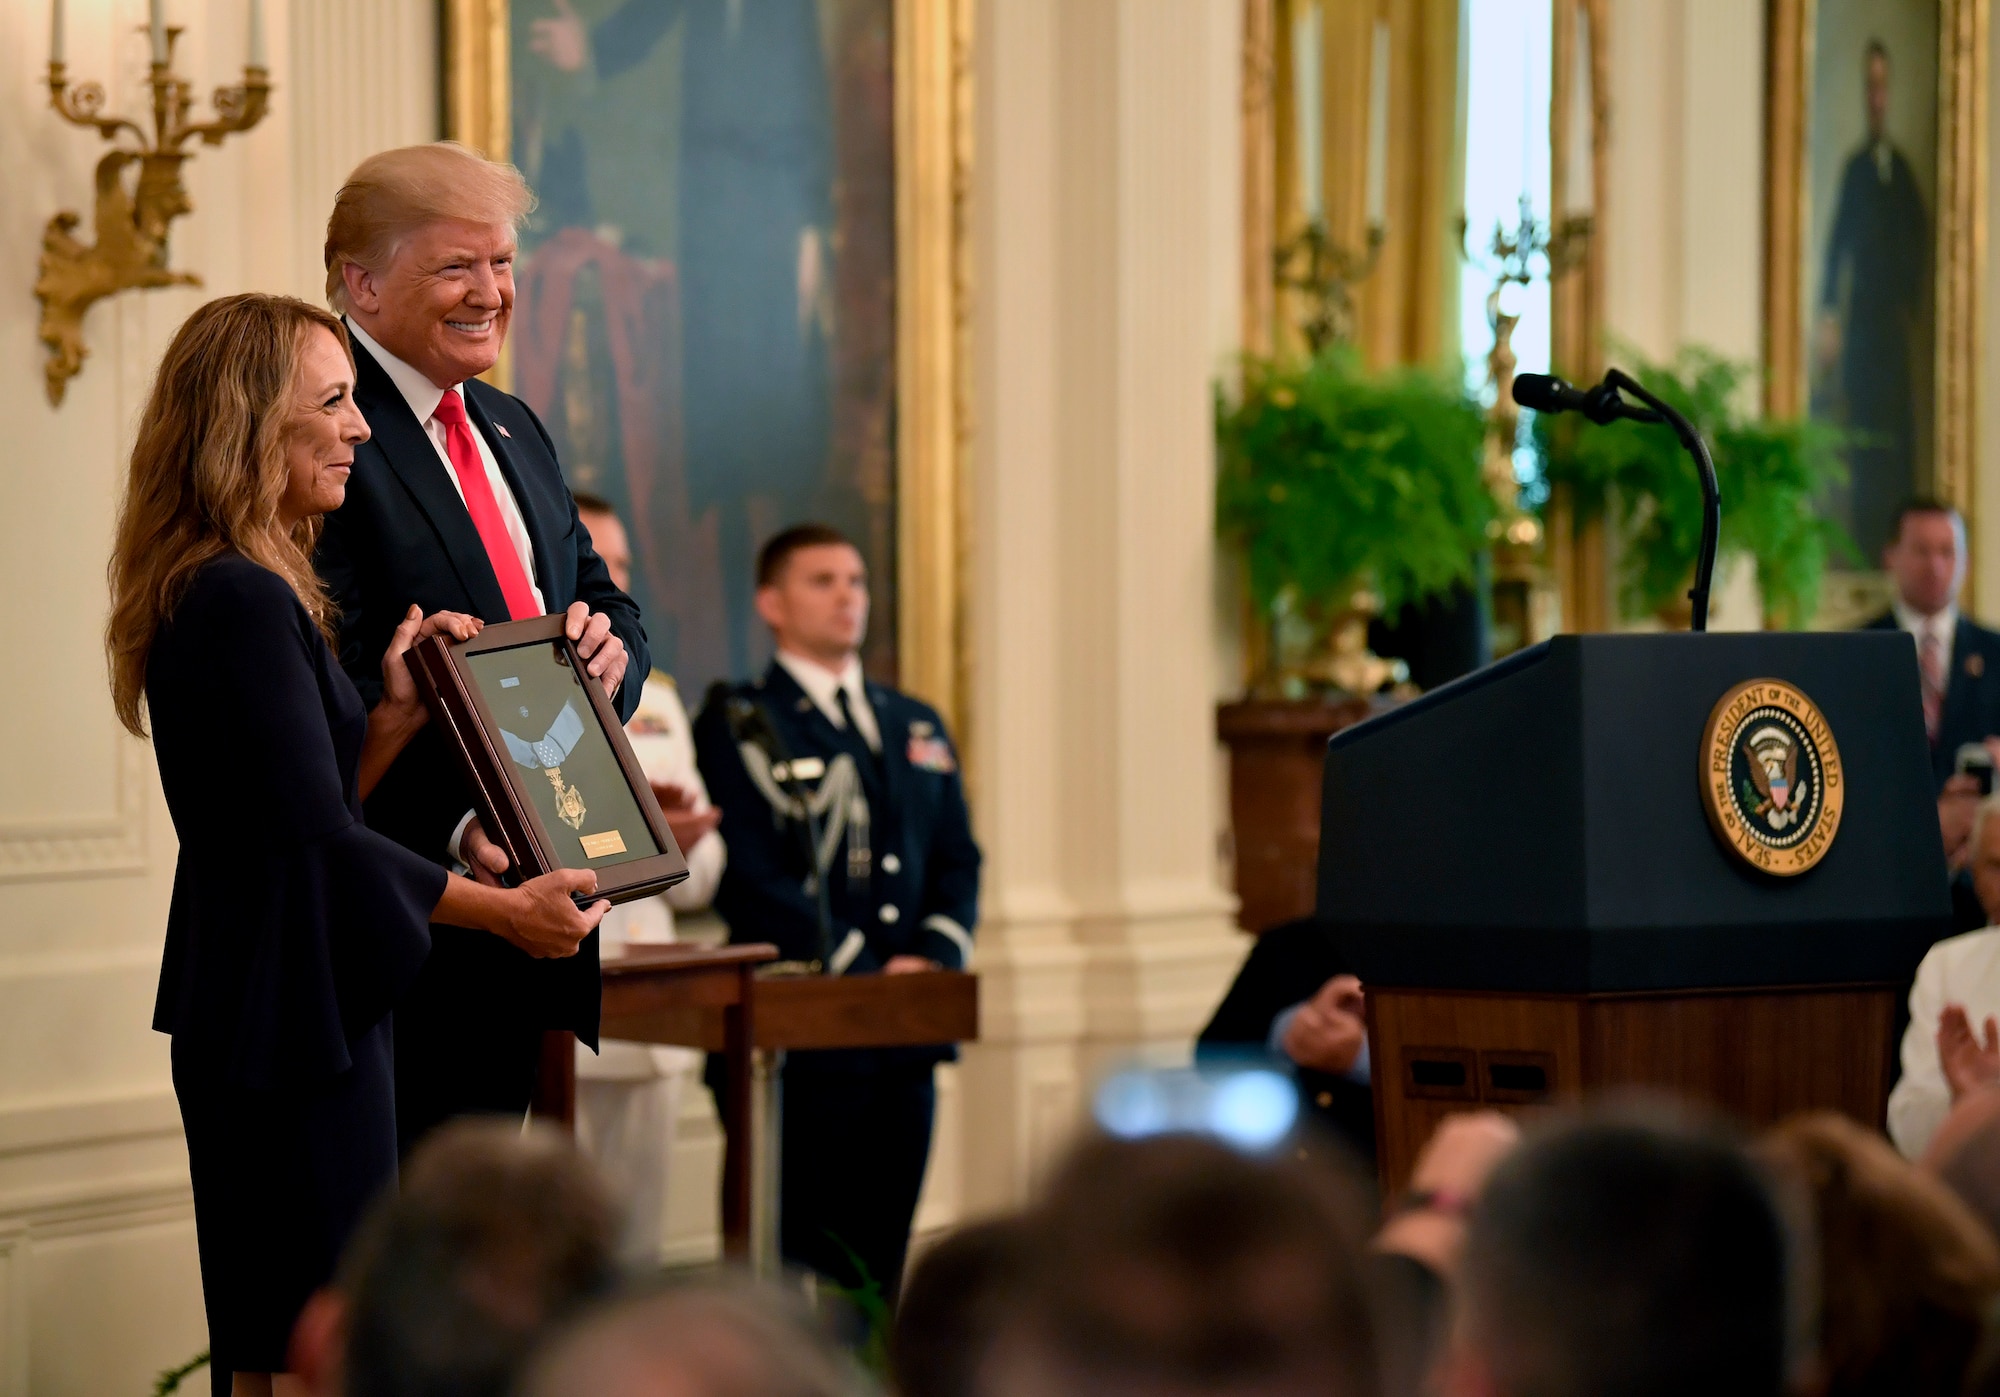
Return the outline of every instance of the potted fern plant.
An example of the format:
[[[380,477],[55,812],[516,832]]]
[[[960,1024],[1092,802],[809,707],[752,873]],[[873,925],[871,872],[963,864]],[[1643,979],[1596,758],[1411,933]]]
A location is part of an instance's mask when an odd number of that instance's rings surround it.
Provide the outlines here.
[[[1737,406],[1751,369],[1702,348],[1689,347],[1670,364],[1638,363],[1633,375],[1687,416],[1711,444],[1723,506],[1720,554],[1745,553],[1755,561],[1766,629],[1798,628],[1810,623],[1829,557],[1855,555],[1854,546],[1837,524],[1819,516],[1815,502],[1846,477],[1842,454],[1848,434],[1828,424],[1750,416]],[[1543,416],[1534,423],[1535,440],[1550,484],[1567,486],[1577,519],[1608,517],[1617,530],[1621,549],[1620,608],[1630,618],[1657,616],[1669,625],[1687,625],[1685,596],[1696,560],[1701,526],[1701,500],[1696,476],[1670,431],[1626,421],[1601,428]]]
[[[1480,471],[1484,424],[1479,406],[1454,378],[1418,367],[1367,373],[1351,346],[1335,345],[1308,359],[1245,359],[1238,392],[1218,395],[1217,531],[1241,557],[1249,598],[1267,634],[1264,671],[1252,686],[1256,695],[1295,697],[1334,689],[1364,695],[1381,686],[1366,657],[1365,626],[1371,612],[1386,615],[1472,579],[1497,509]]]

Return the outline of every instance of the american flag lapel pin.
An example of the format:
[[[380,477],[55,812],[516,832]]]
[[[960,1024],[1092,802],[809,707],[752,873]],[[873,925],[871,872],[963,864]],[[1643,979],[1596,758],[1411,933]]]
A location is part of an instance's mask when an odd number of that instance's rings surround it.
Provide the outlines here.
[[[511,440],[511,434],[504,425],[496,423],[496,428],[501,436]]]

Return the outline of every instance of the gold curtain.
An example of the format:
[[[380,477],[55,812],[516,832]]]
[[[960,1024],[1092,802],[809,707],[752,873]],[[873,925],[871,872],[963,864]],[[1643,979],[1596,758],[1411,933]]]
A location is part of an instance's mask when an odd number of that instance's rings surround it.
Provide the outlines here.
[[[1246,9],[1246,285],[1269,281],[1273,246],[1296,235],[1307,221],[1308,184],[1316,184],[1328,232],[1337,246],[1357,255],[1367,246],[1368,129],[1375,23],[1386,19],[1390,29],[1389,94],[1383,247],[1373,273],[1357,288],[1358,340],[1370,365],[1439,361],[1457,351],[1455,322],[1458,261],[1454,222],[1461,168],[1458,139],[1458,0],[1249,0]],[[1246,307],[1246,343],[1298,348],[1299,306],[1289,294]],[[1301,111],[1300,67],[1317,72],[1318,113]],[[1305,122],[1316,124],[1318,171],[1303,170]],[[1261,183],[1266,162],[1273,173],[1268,185]]]
[[[1551,278],[1552,371],[1581,385],[1596,382],[1605,370],[1602,324],[1607,269],[1606,236],[1611,139],[1608,10],[1607,0],[1556,0],[1552,15],[1553,52],[1550,127],[1551,204],[1558,211],[1569,207],[1570,152],[1577,141],[1588,141],[1592,187],[1590,225],[1581,256]],[[1605,527],[1601,517],[1578,527],[1565,492],[1558,492],[1548,517],[1548,559],[1562,597],[1562,629],[1570,633],[1612,629],[1614,612]],[[1589,130],[1573,130],[1573,83],[1578,72],[1577,47],[1580,42],[1590,45],[1584,60],[1589,72]]]

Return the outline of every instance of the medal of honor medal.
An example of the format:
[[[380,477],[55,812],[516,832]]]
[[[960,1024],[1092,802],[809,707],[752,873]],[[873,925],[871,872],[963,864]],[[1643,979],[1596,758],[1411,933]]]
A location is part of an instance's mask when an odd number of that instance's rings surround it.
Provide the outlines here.
[[[587,812],[580,792],[563,778],[561,764],[584,735],[585,725],[571,703],[566,704],[541,739],[531,743],[505,729],[501,731],[513,759],[524,768],[543,771],[554,789],[557,815],[574,830],[580,830]]]

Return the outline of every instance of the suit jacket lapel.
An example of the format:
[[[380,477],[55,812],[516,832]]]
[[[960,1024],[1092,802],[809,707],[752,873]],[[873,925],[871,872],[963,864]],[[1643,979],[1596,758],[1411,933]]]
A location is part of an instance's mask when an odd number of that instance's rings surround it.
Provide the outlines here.
[[[468,383],[464,394],[470,419],[489,445],[520,510],[535,558],[536,577],[545,607],[554,612],[567,604],[554,594],[553,542],[545,527],[544,511],[535,509],[526,490],[515,443],[497,430],[481,399],[483,393],[473,391],[474,384]]]
[[[442,541],[448,559],[482,619],[507,620],[510,613],[482,541],[464,503],[430,439],[393,382],[363,346],[352,345],[357,370],[356,399],[371,429],[374,444],[421,509]]]

